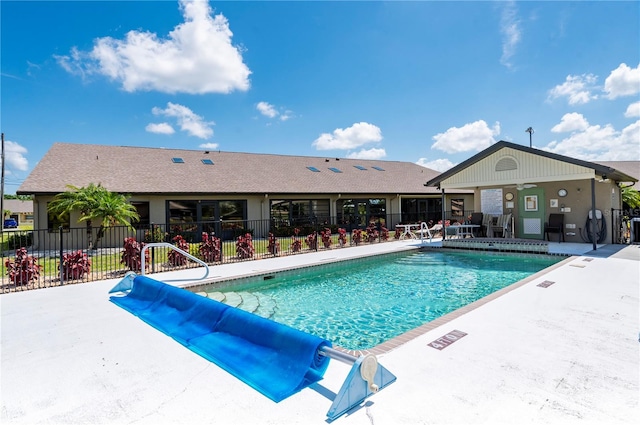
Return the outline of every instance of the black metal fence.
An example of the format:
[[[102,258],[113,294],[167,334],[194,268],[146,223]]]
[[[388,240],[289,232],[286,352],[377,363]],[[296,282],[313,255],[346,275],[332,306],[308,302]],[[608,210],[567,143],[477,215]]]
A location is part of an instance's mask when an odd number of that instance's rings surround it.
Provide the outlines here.
[[[612,234],[612,243],[617,244],[635,244],[640,243],[640,209],[627,209],[629,210],[611,209],[611,222],[612,226],[611,230]]]
[[[168,242],[211,265],[297,254],[391,241],[399,238],[403,231],[396,224],[419,223],[422,219],[404,214],[379,217],[334,217],[322,220],[311,217],[290,222],[261,220],[151,224],[131,230],[123,226],[111,227],[102,231],[97,227],[87,227],[8,231],[0,232],[2,259],[0,270],[1,293],[34,289],[122,277],[128,271],[140,272],[142,247],[151,242]],[[147,273],[171,271],[201,266],[169,247],[153,247],[146,250],[145,267]]]

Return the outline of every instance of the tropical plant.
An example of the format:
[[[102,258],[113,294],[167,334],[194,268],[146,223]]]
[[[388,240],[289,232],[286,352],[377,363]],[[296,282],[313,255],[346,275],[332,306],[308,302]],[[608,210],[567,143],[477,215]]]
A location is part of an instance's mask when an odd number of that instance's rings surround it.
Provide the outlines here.
[[[221,240],[213,235],[209,236],[206,232],[202,232],[202,241],[199,246],[198,250],[201,257],[204,261],[208,263],[212,263],[217,262],[221,260]]]
[[[161,242],[165,241],[166,234],[160,226],[154,224],[151,230],[145,230],[144,235],[144,242],[147,243]]]
[[[640,192],[630,187],[623,187],[621,190],[621,194],[623,203],[629,206],[629,208],[635,209],[636,208],[640,208]]]
[[[376,228],[376,227],[375,223],[370,223],[366,230],[366,234],[367,240],[369,243],[373,243],[377,240],[379,236],[379,232]]]
[[[133,230],[131,221],[139,221],[139,216],[135,207],[127,201],[128,196],[109,191],[100,185],[90,184],[86,187],[78,187],[71,185],[67,185],[68,191],[57,194],[48,205],[48,211],[60,218],[77,210],[80,214],[78,221],[87,223],[87,237],[89,249],[94,249],[93,238],[93,221],[100,220],[100,226],[96,236],[95,246],[97,246],[106,229],[117,224],[122,224]]]
[[[332,243],[332,233],[330,228],[324,228],[324,230],[320,232],[322,243],[323,241],[323,246],[326,248],[330,248]]]
[[[21,285],[26,284],[33,280],[37,280],[40,275],[40,270],[41,266],[37,264],[39,258],[28,255],[28,250],[23,247],[16,250],[15,259],[12,261],[8,259],[5,261],[5,265],[10,281],[16,284]]]
[[[361,243],[362,239],[362,230],[360,229],[354,229],[352,232],[352,238],[351,236],[352,242],[352,243],[356,245],[357,246]]]
[[[389,238],[389,231],[386,227],[382,226],[380,232],[380,239],[384,241],[387,241]]]
[[[274,234],[270,232],[269,235],[268,241],[268,245],[267,249],[269,253],[275,256],[278,255],[280,247],[280,243],[279,242]]]
[[[310,250],[316,250],[317,248],[317,232],[314,231],[306,237],[305,241],[307,245]]]
[[[140,272],[142,268],[142,248],[144,247],[144,243],[140,243],[133,237],[128,237],[124,239],[123,251],[121,253],[121,258],[120,262],[130,269],[131,271]],[[147,249],[145,252],[145,269],[149,263],[149,253]]]
[[[295,227],[294,232],[294,236],[293,234],[292,239],[291,248],[293,252],[297,252],[301,251],[302,245],[302,244],[299,238],[300,229]]]
[[[346,229],[342,228],[338,228],[338,240],[340,247],[344,247],[346,245],[347,241],[347,233]]]
[[[250,233],[247,233],[243,236],[238,236],[236,243],[236,254],[238,258],[243,259],[253,258],[255,251],[252,242],[252,237]]]
[[[170,265],[175,267],[180,266],[185,266],[188,262],[188,258],[183,254],[175,250],[171,249],[168,255],[168,261]],[[180,235],[176,235],[172,240],[175,246],[185,252],[189,252],[189,243]]]
[[[88,257],[88,255],[81,250],[78,250],[70,253],[64,253],[62,257],[61,264],[63,280],[82,279],[85,274],[89,274],[91,269],[91,261]]]

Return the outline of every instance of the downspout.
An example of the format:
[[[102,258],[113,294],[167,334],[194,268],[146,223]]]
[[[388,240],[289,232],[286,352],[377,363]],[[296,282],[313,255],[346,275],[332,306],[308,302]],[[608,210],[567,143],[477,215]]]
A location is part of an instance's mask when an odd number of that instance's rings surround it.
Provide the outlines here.
[[[591,222],[592,242],[593,250],[597,250],[597,229],[596,210],[596,206],[595,183],[595,177],[591,179],[591,202],[592,200],[591,217],[592,217]]]

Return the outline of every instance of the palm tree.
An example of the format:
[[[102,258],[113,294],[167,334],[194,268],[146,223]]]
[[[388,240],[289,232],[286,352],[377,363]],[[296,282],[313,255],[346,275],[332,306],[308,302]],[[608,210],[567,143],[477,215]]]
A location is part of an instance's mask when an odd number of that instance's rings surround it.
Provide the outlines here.
[[[123,224],[133,231],[131,221],[139,221],[139,216],[134,206],[127,201],[128,196],[109,191],[100,185],[90,183],[86,188],[67,185],[70,190],[57,194],[48,206],[48,211],[60,217],[73,211],[79,211],[80,215],[78,222],[86,221],[87,231],[87,237],[89,249],[94,249],[92,238],[93,228],[92,224],[94,220],[99,220],[101,224],[96,237],[96,247],[107,228],[117,224]]]
[[[622,187],[622,200],[624,204],[625,204],[630,208],[634,209],[640,207],[640,192],[629,187]]]

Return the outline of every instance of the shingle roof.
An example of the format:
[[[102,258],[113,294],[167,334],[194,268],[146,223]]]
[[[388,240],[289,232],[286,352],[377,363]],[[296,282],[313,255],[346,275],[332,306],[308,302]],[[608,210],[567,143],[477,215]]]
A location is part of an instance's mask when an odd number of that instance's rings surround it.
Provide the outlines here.
[[[3,204],[3,208],[12,212],[13,213],[34,213],[33,205],[33,201],[29,200],[30,201],[25,201],[17,199],[4,199]]]
[[[628,175],[640,180],[640,161],[597,161],[597,163],[620,171]],[[640,181],[636,181],[632,187],[636,190],[640,190]]]
[[[621,170],[605,165],[605,162],[590,162],[549,152],[504,141],[500,141],[452,168],[425,182],[425,186],[437,186],[444,180],[451,176],[489,156],[503,148],[509,148],[556,160],[578,165],[593,169],[600,174],[605,174],[614,180],[628,182],[637,182],[640,177],[636,174],[627,174]]]
[[[190,193],[197,194],[244,193],[285,193],[416,194],[440,194],[437,189],[424,187],[424,182],[437,176],[439,172],[408,162],[363,160],[353,159],[207,151],[60,143],[55,143],[33,170],[17,191],[18,194],[53,194],[65,191],[68,184],[80,187],[99,183],[110,191],[133,194]],[[183,163],[174,163],[171,158],[182,158]],[[214,165],[202,163],[202,159],[210,159]],[[320,172],[312,172],[306,167],[316,167]],[[330,166],[339,169],[340,173],[330,171]],[[367,168],[362,171],[355,166]],[[384,170],[379,172],[374,165]]]

